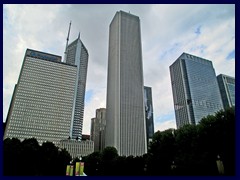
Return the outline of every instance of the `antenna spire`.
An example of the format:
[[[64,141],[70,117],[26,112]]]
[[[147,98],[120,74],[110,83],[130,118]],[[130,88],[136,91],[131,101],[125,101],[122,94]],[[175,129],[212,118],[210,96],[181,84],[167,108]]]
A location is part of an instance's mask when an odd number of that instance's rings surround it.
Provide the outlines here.
[[[66,44],[64,55],[64,62],[66,62],[67,54],[67,50],[69,38],[71,26],[71,21],[70,21],[68,33],[67,37],[66,41],[67,39]]]

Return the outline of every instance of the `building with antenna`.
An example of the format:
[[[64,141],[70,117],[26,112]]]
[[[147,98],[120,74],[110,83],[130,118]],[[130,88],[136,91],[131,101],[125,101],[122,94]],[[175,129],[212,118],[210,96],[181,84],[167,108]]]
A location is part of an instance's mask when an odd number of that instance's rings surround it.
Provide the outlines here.
[[[88,59],[88,52],[86,48],[82,42],[80,38],[80,32],[77,39],[68,45],[69,35],[70,34],[71,22],[70,22],[67,40],[65,52],[65,60],[64,60],[67,64],[76,65],[77,67],[77,77],[75,87],[75,92],[73,106],[72,117],[71,130],[70,137],[73,139],[78,139],[80,142],[82,135],[83,118],[84,112],[84,104],[85,92],[87,75]]]
[[[65,49],[63,62],[65,62],[66,64],[67,50],[68,44],[70,32],[71,26],[71,21],[70,21],[68,33],[66,41],[66,45]]]

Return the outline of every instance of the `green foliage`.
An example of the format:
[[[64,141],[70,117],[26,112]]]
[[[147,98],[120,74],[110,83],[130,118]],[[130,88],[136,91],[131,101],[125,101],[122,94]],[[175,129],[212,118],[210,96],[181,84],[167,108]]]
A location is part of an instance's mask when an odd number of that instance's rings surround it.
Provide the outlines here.
[[[148,153],[139,157],[127,156],[129,157],[122,156],[118,156],[116,148],[110,147],[105,148],[102,153],[96,152],[91,154],[85,158],[85,171],[89,176],[100,175],[104,175],[129,176],[133,175],[137,176],[148,175],[155,175],[159,176],[172,175],[219,175],[216,163],[217,157],[219,155],[224,165],[225,175],[235,175],[235,112],[233,107],[225,111],[220,111],[214,115],[208,116],[201,120],[198,125],[186,125],[183,127],[176,130],[170,129],[161,132],[159,131],[155,133],[149,147]]]
[[[161,132],[159,131],[154,134],[153,140],[150,144],[148,153],[138,157],[128,156],[119,156],[115,147],[107,147],[101,152],[95,152],[81,159],[85,163],[84,172],[89,176],[111,175],[120,176],[164,175],[219,175],[216,163],[217,157],[219,155],[224,165],[225,175],[235,175],[235,111],[233,107],[225,111],[220,111],[213,115],[203,118],[198,125],[187,125],[176,130],[170,129]],[[28,139],[21,142],[17,139],[4,139],[4,175],[65,175],[66,165],[70,163],[71,158],[69,154],[65,149],[60,150],[53,144],[49,142],[44,143],[40,147],[35,139]],[[80,159],[74,159],[74,163]]]
[[[50,142],[46,142],[42,144],[42,146],[39,145],[36,139],[32,138],[30,139],[26,139],[21,142],[21,141],[15,138],[10,139],[8,138],[4,140],[4,165],[3,163],[4,170],[3,174],[9,176],[44,176],[60,175],[65,176],[66,166],[70,161],[71,157],[68,152],[64,149],[58,149],[54,144]]]
[[[104,149],[102,153],[102,157],[104,161],[111,161],[118,157],[118,153],[116,148],[114,147],[108,147],[104,148]]]

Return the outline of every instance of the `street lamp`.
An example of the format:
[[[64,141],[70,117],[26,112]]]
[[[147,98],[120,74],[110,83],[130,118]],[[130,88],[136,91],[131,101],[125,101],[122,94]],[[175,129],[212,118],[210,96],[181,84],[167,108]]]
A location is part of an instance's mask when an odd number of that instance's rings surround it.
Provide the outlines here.
[[[224,166],[222,161],[219,154],[218,156],[217,154],[217,160],[216,161],[219,174],[222,175],[224,174]]]

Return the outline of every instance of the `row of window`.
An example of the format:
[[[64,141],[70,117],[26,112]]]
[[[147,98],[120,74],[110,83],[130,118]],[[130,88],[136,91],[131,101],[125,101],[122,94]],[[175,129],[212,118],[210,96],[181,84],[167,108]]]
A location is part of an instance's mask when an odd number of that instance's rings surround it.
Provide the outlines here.
[[[49,70],[52,70],[53,66],[56,70],[61,71],[63,71],[65,69],[75,70],[77,68],[73,66],[69,66],[65,64],[57,63],[51,61],[42,61],[38,59],[30,57],[27,57],[25,63],[25,64],[29,64],[34,66],[37,67],[41,67],[45,68]],[[54,63],[54,67],[53,64],[53,62]]]

